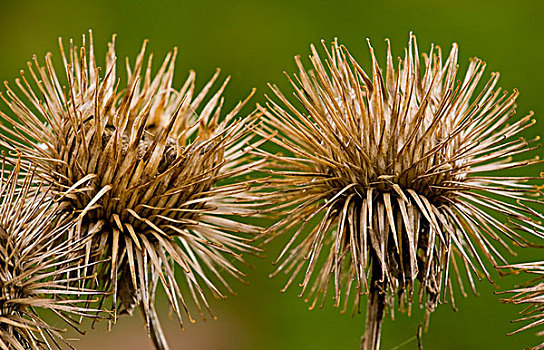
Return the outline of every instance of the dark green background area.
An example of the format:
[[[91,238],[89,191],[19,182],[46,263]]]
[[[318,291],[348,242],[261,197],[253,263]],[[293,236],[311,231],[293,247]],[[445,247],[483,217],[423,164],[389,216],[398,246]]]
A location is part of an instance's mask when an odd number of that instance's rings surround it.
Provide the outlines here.
[[[189,69],[195,69],[201,85],[219,67],[233,78],[225,94],[228,106],[245,97],[252,87],[259,88],[253,103],[264,101],[263,94],[268,92],[266,81],[287,87],[282,71],[294,72],[293,55],[300,54],[305,58],[309,52],[309,44],[338,37],[366,69],[371,66],[365,38],[369,37],[383,63],[386,36],[392,40],[395,55],[401,54],[411,30],[417,34],[420,52],[427,51],[432,41],[447,51],[454,41],[459,43],[461,71],[470,57],[477,56],[488,62],[488,72],[501,71],[500,85],[509,90],[517,87],[521,92],[518,111],[522,116],[532,109],[536,112],[537,125],[524,135],[544,134],[543,82],[544,1],[498,1],[321,1],[117,1],[3,1],[0,8],[0,80],[13,80],[34,53],[41,58],[50,50],[58,60],[57,36],[74,37],[79,44],[81,35],[92,27],[99,57],[103,57],[107,43],[113,33],[118,33],[117,50],[119,58],[130,56],[133,61],[143,39],[150,39],[149,50],[155,53],[155,64],[174,46],[179,47],[176,84],[181,84]],[[364,315],[342,315],[329,303],[323,310],[307,311],[308,305],[298,298],[296,286],[283,295],[279,291],[286,280],[283,276],[270,280],[267,276],[273,269],[271,263],[285,239],[280,239],[269,247],[266,259],[249,258],[253,268],[248,274],[249,287],[233,282],[239,294],[226,300],[211,301],[218,320],[189,324],[183,334],[174,320],[168,319],[166,302],[162,302],[158,309],[164,312],[165,325],[173,349],[222,350],[255,350],[357,349],[364,324]],[[484,281],[477,286],[481,296],[458,297],[459,312],[452,312],[450,305],[441,305],[432,317],[429,332],[423,335],[425,349],[519,349],[539,342],[532,331],[509,337],[504,335],[517,327],[509,323],[521,308],[500,303],[493,291],[497,289]],[[151,349],[151,342],[146,339],[141,319],[124,317],[110,334],[101,326],[75,345],[81,349]],[[416,349],[418,344],[413,341],[402,347],[397,347],[414,336],[423,313],[416,309],[412,317],[397,313],[395,321],[385,320],[382,349]],[[496,284],[503,289],[511,287],[521,279],[496,277]],[[522,261],[538,258],[538,252],[522,253],[512,261]],[[534,175],[543,167],[534,167]]]

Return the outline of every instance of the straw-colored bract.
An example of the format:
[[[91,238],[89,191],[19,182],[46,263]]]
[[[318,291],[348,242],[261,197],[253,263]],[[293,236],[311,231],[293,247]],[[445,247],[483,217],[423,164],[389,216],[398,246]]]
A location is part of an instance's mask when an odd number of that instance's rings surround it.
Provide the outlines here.
[[[523,325],[508,335],[514,335],[519,332],[528,330],[533,328],[540,329],[544,323],[544,264],[541,260],[536,262],[522,263],[504,266],[504,268],[519,273],[523,273],[525,277],[532,277],[529,281],[512,290],[503,293],[507,293],[511,295],[501,301],[520,305],[524,308],[520,312],[521,316],[514,321]],[[530,349],[539,350],[544,349],[544,341],[538,345]],[[537,333],[538,337],[544,335],[544,331],[540,330]]]

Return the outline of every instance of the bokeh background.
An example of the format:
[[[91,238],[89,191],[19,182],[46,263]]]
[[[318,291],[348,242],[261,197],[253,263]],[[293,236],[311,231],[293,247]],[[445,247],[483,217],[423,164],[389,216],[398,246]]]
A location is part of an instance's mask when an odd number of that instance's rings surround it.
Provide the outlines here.
[[[252,87],[259,89],[253,102],[262,102],[268,81],[287,87],[282,71],[294,72],[293,55],[308,56],[309,44],[338,37],[359,60],[363,67],[371,67],[365,38],[370,38],[378,56],[385,58],[385,37],[391,38],[395,55],[401,55],[411,30],[417,34],[420,52],[427,50],[433,41],[447,51],[454,41],[460,44],[461,71],[471,56],[478,56],[488,62],[488,72],[501,71],[500,84],[508,90],[516,87],[521,91],[518,113],[536,112],[537,126],[525,134],[544,134],[543,74],[544,2],[539,0],[495,1],[458,0],[454,1],[419,0],[405,1],[353,1],[295,0],[207,1],[125,0],[76,1],[36,0],[18,1],[2,0],[0,10],[0,81],[14,79],[34,53],[42,58],[50,50],[58,60],[57,36],[79,40],[92,27],[98,56],[103,56],[107,42],[113,33],[118,33],[117,56],[134,58],[143,40],[150,39],[149,47],[159,59],[175,46],[179,48],[176,84],[181,84],[190,69],[196,69],[201,85],[218,67],[233,78],[225,94],[228,107],[246,96]],[[278,253],[282,239],[270,246],[264,259],[250,257],[249,286],[236,285],[238,294],[226,300],[211,300],[218,319],[186,325],[186,330],[181,332],[175,320],[169,318],[166,301],[159,302],[165,328],[173,349],[220,350],[263,350],[358,349],[365,315],[343,315],[329,303],[323,310],[308,311],[307,304],[297,297],[298,291],[296,287],[284,294],[279,292],[287,278],[268,279],[268,275],[273,269],[271,262]],[[508,337],[504,335],[516,328],[509,321],[516,317],[519,307],[499,303],[500,296],[493,292],[520,282],[519,277],[501,278],[497,276],[495,287],[484,281],[478,284],[479,296],[458,297],[459,312],[453,312],[449,305],[443,305],[432,315],[429,331],[422,336],[425,349],[518,349],[540,342],[531,331]],[[146,337],[141,318],[123,317],[110,333],[103,323],[75,344],[78,349],[152,349],[152,344]],[[417,349],[417,343],[413,338],[423,313],[416,309],[412,317],[397,313],[395,321],[385,320],[382,339],[383,349]],[[512,261],[523,261],[538,258],[538,252],[533,250],[516,257]],[[543,169],[536,167],[535,174]]]

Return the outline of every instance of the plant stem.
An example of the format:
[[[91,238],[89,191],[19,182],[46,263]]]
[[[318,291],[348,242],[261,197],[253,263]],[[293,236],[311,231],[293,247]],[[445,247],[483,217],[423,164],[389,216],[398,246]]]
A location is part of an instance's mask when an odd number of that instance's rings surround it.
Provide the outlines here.
[[[149,312],[150,332],[151,338],[156,350],[170,350],[167,342],[159,320],[155,308],[151,303]],[[143,305],[140,302],[140,308],[145,320],[145,313]]]
[[[384,283],[382,280],[380,265],[374,260],[371,278],[366,315],[365,332],[361,342],[361,350],[379,350],[382,321],[385,307],[385,298]]]

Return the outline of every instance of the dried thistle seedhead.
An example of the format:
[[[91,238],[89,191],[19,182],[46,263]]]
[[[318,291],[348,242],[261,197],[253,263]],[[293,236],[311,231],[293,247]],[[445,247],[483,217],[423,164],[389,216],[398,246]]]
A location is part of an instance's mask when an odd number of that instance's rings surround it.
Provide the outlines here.
[[[310,58],[313,70],[307,71],[300,59],[295,59],[300,72],[291,82],[301,108],[290,102],[275,85],[271,87],[279,102],[270,99],[267,108],[261,107],[265,125],[259,132],[286,152],[279,155],[258,151],[260,155],[270,159],[269,172],[280,177],[270,179],[268,198],[284,216],[268,230],[277,234],[289,232],[291,237],[277,260],[280,264],[276,272],[291,273],[287,287],[303,273],[301,294],[312,300],[312,309],[333,285],[336,306],[341,304],[341,295],[345,293],[344,310],[351,292],[355,293],[354,306],[358,309],[361,295],[369,293],[366,332],[363,349],[378,349],[381,319],[386,305],[393,311],[395,297],[410,310],[415,291],[415,280],[420,281],[416,303],[427,308],[427,316],[441,299],[454,302],[453,284],[458,282],[461,293],[465,294],[461,276],[465,268],[472,289],[474,277],[479,278],[482,272],[491,281],[483,256],[495,266],[505,261],[499,249],[508,250],[512,241],[519,245],[527,244],[523,234],[542,236],[541,215],[531,208],[539,191],[532,182],[541,178],[506,176],[504,170],[525,167],[541,162],[537,159],[516,160],[519,156],[537,148],[536,139],[527,141],[516,135],[533,124],[532,113],[520,119],[514,117],[517,91],[508,94],[495,87],[500,74],[492,73],[491,78],[479,92],[475,92],[486,64],[477,58],[471,60],[465,77],[457,81],[457,46],[453,45],[449,57],[443,57],[440,48],[434,47],[420,60],[415,38],[411,35],[408,47],[396,70],[389,46],[385,74],[380,69],[371,46],[372,72],[369,76],[346,50],[335,41],[323,60],[313,45]]]
[[[98,310],[92,308],[86,303],[88,295],[97,295],[99,293],[88,289],[71,287],[73,283],[82,282],[86,278],[80,274],[83,266],[78,267],[71,264],[71,252],[82,248],[84,241],[57,243],[59,238],[74,224],[69,218],[58,216],[58,205],[48,198],[47,191],[41,191],[39,186],[34,186],[34,172],[21,171],[19,161],[11,172],[6,169],[6,162],[2,159],[0,177],[0,349],[42,349],[65,348],[61,343],[73,348],[64,340],[61,334],[62,330],[57,328],[44,319],[42,310],[48,310],[77,330],[80,316],[93,316]]]
[[[527,323],[515,331],[509,334],[510,335],[533,328],[541,327],[544,323],[544,262],[533,262],[529,263],[523,263],[503,266],[517,273],[523,272],[533,274],[534,278],[515,289],[505,292],[512,295],[502,300],[504,302],[522,305],[524,307],[520,313],[523,316],[515,320],[515,322]],[[544,341],[540,344],[530,349],[534,350],[539,350],[544,349]],[[537,332],[537,336],[544,336],[544,331],[541,330]]]
[[[105,69],[100,71],[95,60],[92,37],[87,48],[84,42],[80,49],[71,44],[67,56],[60,42],[66,78],[64,82],[55,72],[50,54],[46,55],[45,68],[36,59],[28,65],[31,78],[23,74],[16,84],[21,93],[17,93],[8,86],[5,101],[19,120],[2,115],[14,128],[3,127],[12,139],[4,138],[4,144],[32,160],[58,193],[61,203],[74,208],[77,216],[77,225],[68,238],[93,237],[86,248],[85,263],[108,258],[108,263],[97,265],[86,273],[96,274],[99,287],[113,291],[113,311],[130,312],[139,303],[157,347],[166,347],[154,307],[155,290],[160,281],[181,324],[183,313],[193,320],[189,313],[187,300],[192,299],[203,317],[203,309],[209,309],[204,290],[210,289],[215,296],[224,297],[223,289],[232,290],[223,275],[241,279],[242,275],[233,260],[242,261],[241,253],[253,250],[246,242],[259,228],[238,222],[234,216],[254,214],[250,186],[252,181],[244,177],[250,168],[263,160],[249,164],[247,153],[254,136],[249,133],[254,118],[238,119],[234,118],[247,100],[240,103],[222,118],[223,99],[221,95],[230,78],[204,103],[219,75],[219,70],[199,93],[195,93],[195,75],[193,71],[179,91],[172,87],[176,50],[167,55],[155,76],[151,74],[151,55],[144,69],[145,42],[132,68],[127,61],[128,83],[122,91],[117,82],[114,40],[109,44]],[[181,268],[186,290],[175,279],[175,266]],[[93,252],[100,252],[99,256],[93,258]]]

